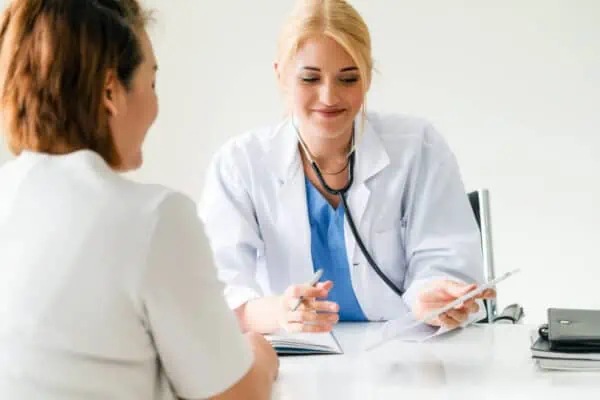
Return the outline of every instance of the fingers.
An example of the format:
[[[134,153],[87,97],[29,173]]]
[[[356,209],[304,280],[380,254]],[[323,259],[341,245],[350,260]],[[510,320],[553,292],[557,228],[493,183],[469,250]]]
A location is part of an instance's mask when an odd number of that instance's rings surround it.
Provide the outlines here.
[[[450,296],[456,298],[460,297],[474,290],[478,286],[475,284],[471,284],[467,285],[463,283],[460,283],[452,281],[446,281],[446,284],[441,288]]]
[[[455,309],[460,310],[467,310],[470,312],[475,312],[479,310],[479,307],[475,299],[470,299],[468,300],[462,304],[456,307],[455,308]],[[471,311],[471,310],[475,310],[476,311]]]
[[[460,324],[460,323],[452,318],[446,314],[442,314],[439,318],[440,321],[442,326],[451,329],[457,328]]]
[[[319,298],[327,297],[329,291],[333,285],[331,281],[318,283],[315,287],[311,287],[304,285],[298,285],[290,286],[283,297],[283,312],[280,318],[280,325],[289,332],[328,332],[332,330],[334,325],[339,321],[339,305],[331,301],[315,300]],[[298,303],[299,297],[303,297],[300,304],[295,310],[294,308]]]
[[[496,290],[494,289],[486,289],[485,291],[475,297],[478,299],[491,299],[496,297]]]
[[[329,280],[328,281],[322,282],[317,283],[316,287],[320,289],[323,289],[329,291],[333,286],[333,282]]]
[[[314,286],[304,285],[292,285],[287,288],[285,292],[285,296],[289,298],[295,298],[297,299],[301,297],[306,298],[315,298],[319,297],[323,298],[326,297],[333,286],[333,281],[327,281],[325,282],[321,282]]]
[[[479,304],[473,301],[471,304],[465,306],[466,309],[469,314],[478,312],[480,308]]]
[[[339,313],[339,306],[337,303],[329,301],[321,301],[311,300],[306,303],[306,307],[315,311],[334,313]]]
[[[328,290],[318,287],[314,287],[303,285],[294,285],[289,287],[286,291],[285,295],[289,298],[295,298],[297,299],[301,297],[306,298],[326,297],[328,293]]]
[[[469,313],[466,309],[460,310],[454,309],[447,311],[446,315],[452,319],[460,324],[461,324],[467,320]]]
[[[468,319],[470,314],[478,312],[480,308],[478,304],[473,301],[469,301],[464,304],[458,308],[453,309],[441,315],[439,319],[442,325],[450,329],[453,329],[463,324]]]
[[[431,304],[431,306],[442,306],[471,291],[476,288],[476,284],[469,284],[469,285],[449,280],[435,281],[431,286],[424,289],[420,297],[421,301]]]
[[[288,313],[288,323],[292,323],[296,322],[300,323],[304,323],[311,322],[309,323],[328,324],[334,324],[338,322],[339,318],[338,314],[332,313],[318,313],[311,311],[296,311]]]

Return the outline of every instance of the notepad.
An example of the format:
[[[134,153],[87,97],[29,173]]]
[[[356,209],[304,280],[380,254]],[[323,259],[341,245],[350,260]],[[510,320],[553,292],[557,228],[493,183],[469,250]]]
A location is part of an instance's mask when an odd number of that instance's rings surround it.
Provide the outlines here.
[[[278,355],[300,355],[323,354],[344,354],[338,342],[333,333],[289,333],[281,332],[277,334],[265,335],[266,340],[270,342]]]

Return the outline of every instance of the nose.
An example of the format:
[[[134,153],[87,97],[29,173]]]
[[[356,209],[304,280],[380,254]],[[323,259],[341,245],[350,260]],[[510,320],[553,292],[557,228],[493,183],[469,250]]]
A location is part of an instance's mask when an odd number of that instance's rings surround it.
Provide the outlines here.
[[[327,106],[332,106],[338,103],[339,98],[335,84],[332,82],[324,82],[321,86],[319,92],[319,99],[321,103]]]

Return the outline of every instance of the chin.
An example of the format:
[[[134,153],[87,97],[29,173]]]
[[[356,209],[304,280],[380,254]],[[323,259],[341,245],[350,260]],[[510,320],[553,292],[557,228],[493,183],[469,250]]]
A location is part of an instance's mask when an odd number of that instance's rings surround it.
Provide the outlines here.
[[[319,121],[314,124],[315,130],[320,137],[330,139],[334,139],[338,138],[347,134],[352,125],[352,121],[348,122],[332,121]]]

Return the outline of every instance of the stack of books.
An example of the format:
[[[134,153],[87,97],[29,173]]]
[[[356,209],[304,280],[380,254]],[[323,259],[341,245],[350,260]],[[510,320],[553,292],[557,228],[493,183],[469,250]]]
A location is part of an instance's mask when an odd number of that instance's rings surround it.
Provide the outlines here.
[[[562,351],[551,350],[549,341],[541,337],[536,332],[532,334],[532,342],[531,349],[532,357],[540,368],[551,370],[575,370],[579,371],[596,370],[600,370],[600,352]]]
[[[543,325],[534,334],[531,347],[532,355],[540,367],[546,369],[575,370],[600,370],[600,310],[548,308],[548,323]]]

